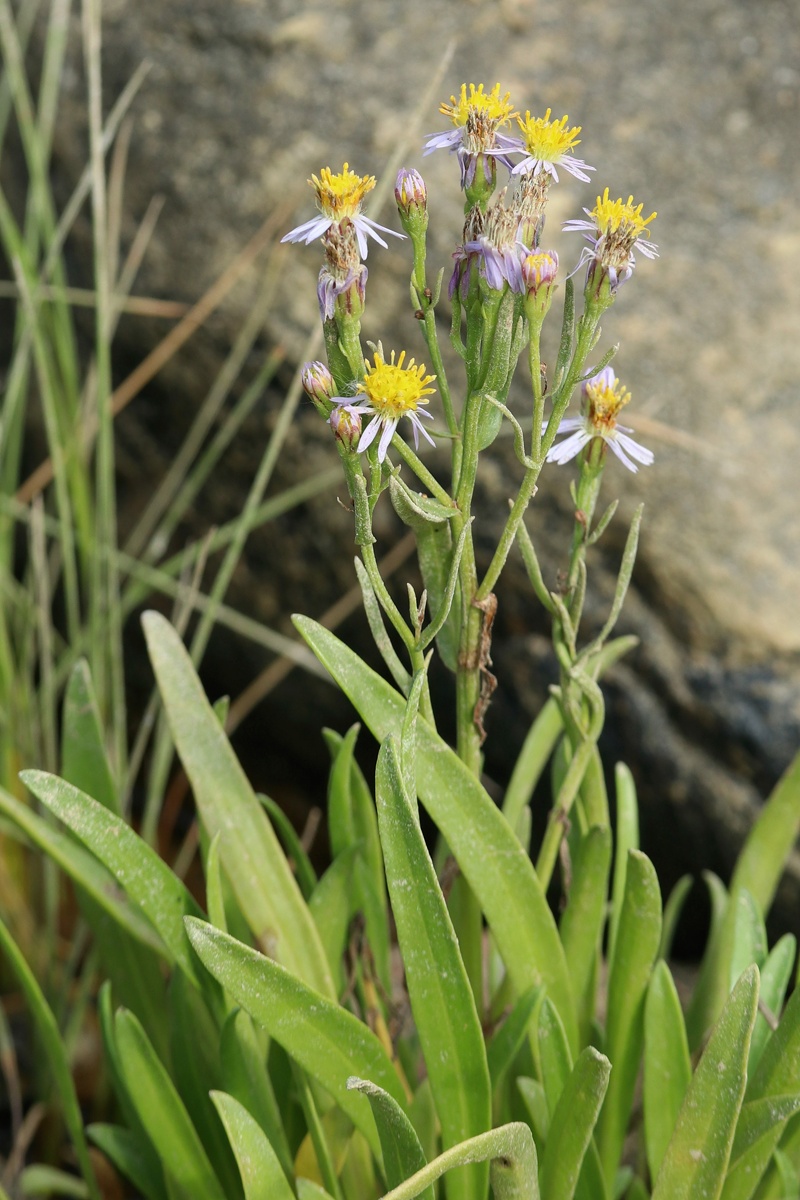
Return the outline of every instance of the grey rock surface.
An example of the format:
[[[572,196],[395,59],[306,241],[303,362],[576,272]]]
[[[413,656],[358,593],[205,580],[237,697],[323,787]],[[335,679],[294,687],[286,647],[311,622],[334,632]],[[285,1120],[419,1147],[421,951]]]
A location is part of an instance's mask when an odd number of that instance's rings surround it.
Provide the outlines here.
[[[558,230],[604,187],[659,211],[652,233],[662,252],[658,262],[642,261],[605,320],[604,346],[621,343],[615,367],[634,394],[631,422],[656,453],[655,466],[633,477],[611,461],[603,494],[621,496],[623,517],[644,499],[646,512],[635,590],[623,621],[643,642],[608,683],[611,706],[605,752],[629,760],[640,784],[645,844],[668,878],[706,865],[725,873],[758,806],[800,742],[800,548],[798,380],[800,376],[800,232],[796,218],[800,181],[800,33],[795,0],[644,0],[327,1],[299,6],[289,0],[114,0],[105,7],[106,84],[109,104],[143,57],[153,64],[137,101],[125,205],[130,228],[156,191],[167,201],[137,290],[192,300],[215,278],[273,208],[294,204],[294,224],[313,214],[306,178],[325,164],[383,176],[402,148],[402,164],[423,169],[431,198],[431,263],[447,270],[462,225],[454,160],[421,156],[422,134],[445,127],[436,107],[464,82],[501,83],[521,109],[552,110],[583,126],[580,154],[597,167],[595,187],[564,178],[550,207],[547,241],[569,262],[577,261],[577,239]],[[350,518],[329,497],[254,537],[234,584],[233,602],[269,622],[295,608],[317,614],[352,582]],[[126,417],[120,432],[132,506],[170,455],[212,370],[252,303],[253,278]],[[502,779],[552,673],[545,628],[515,559],[502,586],[495,660],[499,686],[489,724],[488,769]],[[394,242],[388,252],[372,251],[365,335],[424,355],[407,303],[408,253]],[[267,333],[296,359],[316,321],[317,248],[290,247]],[[326,693],[298,678],[253,717],[249,728],[270,729],[301,758],[330,707]],[[569,525],[568,468],[551,470],[529,520],[551,579],[563,560]],[[269,411],[260,415],[197,510],[197,528],[227,515],[254,469]],[[301,413],[275,485],[335,460],[311,412]],[[77,65],[57,139],[57,161],[66,181],[82,167],[82,83]],[[480,537],[487,545],[517,470],[508,439],[492,448],[483,484],[492,516]],[[601,619],[625,530],[619,516],[591,575],[590,619]],[[135,362],[157,332],[128,320],[119,334],[122,360]],[[781,894],[780,920],[800,928],[800,860]],[[226,648],[216,660],[220,676],[238,659],[245,680],[261,666],[251,654]],[[418,108],[452,38],[456,52],[422,119]],[[369,214],[398,227],[390,204]],[[387,517],[386,545],[397,532]]]

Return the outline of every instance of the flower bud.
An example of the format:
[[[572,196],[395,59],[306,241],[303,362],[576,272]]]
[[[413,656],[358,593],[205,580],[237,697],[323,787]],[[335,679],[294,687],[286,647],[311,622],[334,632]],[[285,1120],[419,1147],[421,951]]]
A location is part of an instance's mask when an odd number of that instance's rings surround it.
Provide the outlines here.
[[[362,429],[361,417],[357,409],[349,403],[341,402],[336,404],[330,413],[329,422],[336,438],[346,449],[353,452],[357,451]]]
[[[428,223],[427,198],[427,188],[421,175],[414,169],[401,168],[397,176],[394,193],[402,225],[405,231],[413,238],[415,234],[420,234],[426,231]]]
[[[555,251],[537,251],[527,255],[522,259],[521,270],[526,312],[530,323],[540,322],[549,310],[552,300],[558,268],[558,257]]]
[[[328,416],[328,407],[336,391],[336,386],[330,371],[326,365],[318,360],[304,363],[301,373],[301,380],[304,391],[314,403],[317,408],[324,416]]]

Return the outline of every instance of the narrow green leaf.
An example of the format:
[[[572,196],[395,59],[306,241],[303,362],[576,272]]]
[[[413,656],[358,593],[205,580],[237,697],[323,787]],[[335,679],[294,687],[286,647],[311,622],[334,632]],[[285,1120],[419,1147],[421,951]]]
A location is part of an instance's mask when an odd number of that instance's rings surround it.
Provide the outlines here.
[[[220,1037],[220,1057],[224,1090],[245,1107],[264,1132],[276,1155],[288,1182],[294,1182],[292,1159],[281,1115],[267,1067],[264,1049],[259,1043],[259,1037],[249,1013],[239,1007],[226,1018]]]
[[[557,702],[551,697],[546,702],[529,729],[513,770],[503,801],[503,814],[516,833],[521,814],[528,806],[536,786],[563,730],[563,723]]]
[[[211,1091],[221,1085],[221,1068],[219,1058],[219,1031],[206,1006],[200,992],[189,984],[182,973],[175,972],[170,982],[170,1060],[174,1082],[228,1200],[241,1192],[239,1176],[229,1142],[209,1097]]]
[[[796,954],[796,938],[791,934],[785,934],[774,946],[761,969],[761,984],[759,1013],[752,1034],[747,1076],[752,1077],[757,1067],[764,1049],[773,1032],[762,1007],[777,1020],[783,1008],[786,992],[791,976]]]
[[[730,897],[736,897],[743,891],[750,893],[764,920],[767,915],[779,880],[800,828],[800,754],[799,752],[774,789],[761,811],[745,842],[736,865],[730,887]],[[687,1019],[691,1045],[698,1045],[706,1028],[716,1018],[722,1007],[729,988],[737,912],[736,905],[729,905],[724,918],[710,942],[704,961],[702,974]]]
[[[87,1200],[90,1194],[83,1180],[58,1168],[40,1163],[35,1163],[23,1168],[20,1173],[17,1186],[20,1197],[49,1197],[56,1195],[62,1200]]]
[[[160,858],[125,822],[96,801],[63,780],[39,771],[24,771],[20,777],[33,794],[65,824],[109,870],[132,901],[146,916],[160,935],[173,960],[198,986],[203,987],[202,975],[190,949],[183,925],[183,916],[202,916],[202,911],[183,884]]]
[[[757,1010],[759,979],[758,969],[754,966],[747,969],[735,986],[711,1035],[692,1079],[673,1134],[655,1182],[652,1200],[716,1200],[722,1190],[745,1088],[747,1059],[751,1034]]]
[[[580,787],[579,804],[583,819],[588,828],[597,827],[610,829],[610,822],[608,798],[602,761],[598,749],[594,746],[586,767]]]
[[[701,1045],[709,1028],[714,1022],[729,991],[729,981],[726,962],[722,953],[726,912],[729,906],[728,892],[721,880],[711,872],[703,872],[703,878],[708,890],[711,907],[711,924],[698,978],[686,1014],[686,1024],[690,1048],[693,1052]]]
[[[740,1158],[757,1147],[766,1136],[774,1132],[776,1126],[782,1127],[800,1108],[800,1091],[784,1096],[771,1096],[744,1103],[739,1116],[730,1160],[732,1168]],[[771,1152],[766,1155],[764,1167],[770,1156]]]
[[[187,918],[187,930],[194,949],[206,968],[307,1073],[322,1084],[367,1139],[375,1155],[380,1159],[380,1148],[374,1121],[357,1096],[347,1092],[346,1080],[355,1070],[362,1078],[369,1078],[388,1091],[403,1107],[404,1098],[399,1079],[378,1038],[350,1012],[308,987],[304,982],[270,959],[201,921]]]
[[[313,1181],[302,1177],[297,1179],[297,1194],[298,1200],[333,1200],[329,1193],[320,1185]]]
[[[538,1080],[525,1076],[516,1076],[516,1085],[527,1110],[531,1127],[538,1144],[544,1145],[548,1136],[550,1120],[550,1113],[546,1095],[543,1085]]]
[[[0,919],[0,947],[18,980],[46,1054],[62,1107],[66,1126],[69,1133],[82,1175],[92,1200],[101,1200],[100,1191],[96,1180],[84,1134],[83,1121],[66,1051],[56,1020],[40,986],[4,923]]]
[[[766,918],[777,886],[800,829],[800,753],[799,751],[768,798],[748,835],[737,862],[730,888],[731,894],[735,895],[740,889],[745,889],[752,895],[762,914]]]
[[[634,781],[630,771],[624,763],[618,763],[615,770],[616,808],[615,853],[609,931],[608,961],[610,970],[613,963],[614,953],[624,894],[629,851],[639,848],[638,806]]]
[[[420,1195],[432,1183],[452,1169],[472,1163],[489,1161],[491,1185],[494,1200],[540,1200],[536,1149],[529,1127],[522,1123],[513,1122],[477,1136],[446,1151],[401,1184],[384,1195],[383,1200],[411,1200]]]
[[[0,810],[19,828],[77,884],[120,925],[125,933],[161,955],[171,957],[164,943],[155,931],[151,923],[126,901],[113,874],[91,853],[73,838],[43,819],[28,805],[23,803],[10,793],[0,788]]]
[[[278,841],[206,697],[189,656],[177,633],[162,615],[150,611],[141,618],[148,648],[176,748],[189,778],[202,820],[210,836],[222,831],[221,860],[254,935],[272,955],[323,995],[334,997],[335,989],[317,930]]]
[[[579,1056],[563,1090],[551,1119],[545,1151],[541,1164],[539,1182],[542,1191],[547,1200],[572,1200],[577,1185],[585,1155],[590,1144],[594,1127],[605,1095],[611,1068],[610,1061],[592,1047],[586,1047]]]
[[[344,739],[330,730],[322,731],[333,761],[329,782],[328,826],[330,833],[332,853],[335,859],[345,847],[358,846],[363,865],[356,872],[356,901],[353,912],[360,908],[365,918],[366,932],[379,978],[387,992],[391,992],[390,943],[388,907],[383,861],[375,805],[370,789],[354,758],[355,741],[359,726],[353,726]],[[365,870],[369,879],[362,880]]]
[[[780,1200],[796,1200],[800,1195],[800,1174],[795,1164],[788,1155],[779,1150],[775,1154],[775,1165],[780,1187]],[[757,1200],[761,1200],[761,1194]]]
[[[644,1007],[647,986],[660,943],[661,929],[661,896],[655,871],[649,859],[638,850],[629,850],[624,895],[621,906],[614,956],[609,975],[605,1051],[613,1067],[606,1098],[598,1126],[598,1144],[605,1180],[610,1190],[618,1166],[632,1107],[643,1042]]]
[[[230,1141],[240,1172],[245,1200],[295,1200],[294,1194],[288,1183],[275,1152],[263,1131],[244,1106],[233,1097],[221,1091],[211,1091],[211,1097]]]
[[[65,692],[62,725],[62,774],[66,780],[95,799],[117,815],[121,815],[118,789],[107,758],[98,706],[95,696],[88,664],[85,659],[80,659],[72,669]]]
[[[650,980],[645,1007],[643,1092],[645,1143],[650,1176],[655,1180],[670,1140],[691,1079],[692,1069],[684,1020],[675,984],[667,964],[661,959],[656,965]]]
[[[590,1025],[594,1015],[598,957],[600,953],[602,933],[606,917],[606,905],[612,848],[611,829],[594,826],[580,841],[573,861],[571,885],[566,906],[560,923],[561,937],[581,1023],[582,1041],[587,1040]]]
[[[576,1017],[564,955],[556,926],[534,868],[505,819],[479,782],[422,717],[417,722],[417,771],[420,797],[439,828],[480,903],[518,995],[543,982],[565,1025],[571,1043],[577,1047]],[[296,617],[294,624],[345,693],[379,742],[401,732],[406,700],[332,634],[307,618]]]
[[[364,857],[373,876],[376,891],[383,896],[384,906],[386,902],[386,894],[383,863],[375,805],[371,790],[352,752],[350,756],[349,801],[353,840],[362,844]],[[335,765],[338,760],[338,755],[345,742],[345,738],[331,730],[327,729],[322,732]]]
[[[164,950],[159,954],[128,934],[112,916],[82,889],[78,886],[76,892],[80,910],[91,931],[102,974],[111,982],[114,991],[141,1020],[158,1053],[166,1056],[168,1043],[166,988],[163,966]]]
[[[211,840],[206,854],[204,868],[207,910],[210,923],[228,933],[227,921],[225,911],[225,896],[219,852],[221,835],[217,833]]]
[[[669,960],[676,929],[683,910],[683,906],[694,883],[692,876],[684,875],[674,885],[664,906],[662,926],[662,936],[659,957]]]
[[[132,1183],[137,1191],[148,1200],[168,1200],[162,1170],[152,1153],[152,1149],[143,1142],[140,1136],[128,1128],[101,1123],[95,1123],[88,1126],[86,1132],[88,1137],[102,1152],[122,1175]]]
[[[377,812],[387,880],[404,966],[409,996],[442,1129],[442,1139],[445,1150],[491,1127],[491,1091],[483,1036],[472,993],[448,910],[420,829],[416,811],[405,791],[396,740],[390,738],[381,746],[376,773]],[[485,1194],[489,1167],[483,1164],[448,1180],[448,1195],[479,1198]]]
[[[573,1064],[570,1048],[563,1025],[556,1009],[546,995],[539,1012],[538,1043],[539,1065],[542,1082],[547,1100],[549,1116],[552,1118],[563,1091],[572,1072]]]
[[[796,988],[789,1000],[778,1027],[772,1034],[763,1050],[757,1069],[748,1082],[747,1095],[748,1101],[774,1096],[791,1094],[798,1090],[800,1079],[800,989]]]
[[[156,1055],[140,1024],[132,1014],[122,1009],[117,1012],[115,1019],[115,1032],[122,1076],[140,1121],[163,1163],[166,1173],[173,1178],[185,1194],[209,1200],[226,1200],[225,1194],[214,1172],[201,1141],[167,1071]]]
[[[298,882],[303,897],[308,900],[317,882],[317,874],[305,849],[290,820],[277,803],[267,795],[257,792],[257,799],[264,808],[277,832]]]
[[[512,1064],[527,1035],[529,1023],[542,996],[542,988],[532,987],[520,996],[509,1013],[491,1038],[487,1045],[487,1061],[493,1091],[497,1088]]]
[[[359,846],[355,844],[340,851],[330,866],[321,877],[309,900],[309,908],[318,930],[338,992],[342,986],[342,959],[350,921],[358,907],[358,896],[354,877],[355,865],[359,855]]]
[[[729,988],[731,988],[746,968],[753,963],[761,969],[767,953],[767,937],[764,922],[757,904],[754,899],[746,889],[741,889],[736,893],[732,893],[735,897],[735,914],[729,973]]]
[[[351,1077],[347,1082],[348,1089],[358,1091],[366,1097],[372,1109],[381,1142],[386,1182],[389,1188],[395,1187],[426,1165],[427,1161],[415,1129],[406,1114],[389,1094],[369,1081]],[[434,1200],[433,1186],[430,1186],[420,1193],[422,1200]]]

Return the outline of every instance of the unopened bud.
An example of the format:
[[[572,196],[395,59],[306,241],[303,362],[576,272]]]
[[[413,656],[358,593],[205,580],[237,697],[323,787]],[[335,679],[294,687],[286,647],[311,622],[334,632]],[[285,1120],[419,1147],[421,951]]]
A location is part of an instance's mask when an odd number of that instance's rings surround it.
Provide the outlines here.
[[[356,451],[361,437],[362,425],[361,417],[357,409],[349,403],[337,403],[330,413],[329,422],[336,438],[345,448],[351,451]]]
[[[401,168],[397,176],[395,187],[395,197],[402,226],[411,238],[425,233],[428,224],[427,189],[423,178],[416,170]]]
[[[525,299],[526,314],[531,322],[541,321],[549,310],[552,300],[558,268],[558,257],[555,251],[537,251],[525,256],[521,263],[522,282]]]
[[[301,373],[301,380],[303,388],[306,393],[323,415],[327,416],[330,403],[336,391],[336,386],[330,371],[326,365],[318,360],[304,363]]]

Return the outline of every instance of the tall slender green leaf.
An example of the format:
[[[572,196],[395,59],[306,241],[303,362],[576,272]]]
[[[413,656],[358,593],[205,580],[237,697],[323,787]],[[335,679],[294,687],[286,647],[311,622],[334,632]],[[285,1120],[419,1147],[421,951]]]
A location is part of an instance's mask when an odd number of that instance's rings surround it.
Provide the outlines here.
[[[491,1124],[491,1090],[482,1030],[453,927],[420,827],[414,805],[406,793],[395,739],[390,738],[381,746],[375,778],[379,827],[388,886],[402,954],[410,1000],[441,1125],[444,1149],[488,1129]],[[448,1176],[445,1185],[450,1197],[484,1197],[488,1181],[488,1166],[483,1164]]]
[[[21,774],[22,781],[104,864],[157,930],[173,959],[198,986],[203,987],[203,977],[191,952],[182,922],[185,915],[201,916],[202,912],[183,884],[160,858],[134,831],[127,823],[90,797],[59,778],[39,771],[26,771]]]
[[[609,976],[605,1051],[612,1064],[612,1073],[598,1127],[598,1146],[607,1185],[611,1187],[618,1166],[632,1107],[643,1042],[644,1002],[651,971],[659,948],[661,931],[661,896],[655,871],[649,859],[638,850],[629,850],[624,895],[621,906],[614,957]]]
[[[266,1054],[260,1040],[266,1040],[255,1028],[249,1013],[238,1007],[226,1020],[220,1036],[220,1055],[223,1083],[226,1092],[246,1108],[262,1129],[270,1142],[288,1181],[293,1182],[292,1159],[280,1110],[276,1099],[266,1061]]]
[[[220,1122],[218,1114],[210,1099],[210,1092],[221,1085],[221,1068],[219,1056],[219,1030],[198,990],[189,985],[183,973],[175,972],[170,982],[170,1060],[174,1082],[216,1174],[229,1198],[236,1196],[240,1188],[239,1177],[229,1142]]]
[[[404,1106],[405,1098],[398,1076],[381,1043],[371,1030],[348,1011],[315,991],[285,968],[202,921],[188,918],[186,924],[192,945],[206,968],[258,1023],[262,1025],[300,1066],[323,1086],[362,1132],[380,1161],[380,1146],[373,1118],[357,1096],[347,1091],[346,1081],[354,1072],[375,1082]]]
[[[335,997],[335,989],[317,930],[278,841],[203,690],[190,657],[177,633],[161,614],[149,611],[142,618],[148,648],[177,750],[191,783],[197,805],[210,837],[221,831],[220,858],[253,933],[276,958],[323,995]]]
[[[279,1161],[266,1135],[244,1106],[231,1096],[219,1091],[212,1091],[211,1098],[223,1123],[239,1167],[245,1200],[294,1200],[294,1194],[288,1183]]]
[[[742,1107],[736,1129],[729,1167],[722,1193],[722,1200],[750,1200],[765,1173],[787,1123],[800,1109],[800,1092],[793,1095],[778,1097],[771,1097],[745,1103]]]
[[[584,1160],[607,1088],[611,1065],[605,1057],[592,1047],[586,1047],[578,1058],[563,1090],[550,1122],[547,1142],[540,1169],[540,1187],[547,1200],[573,1200]]]
[[[99,711],[87,661],[81,658],[75,665],[69,677],[64,699],[62,742],[62,773],[64,778],[117,814],[121,815],[118,789],[109,764],[103,737]]]
[[[759,1012],[752,1034],[747,1076],[752,1077],[757,1067],[764,1049],[772,1034],[773,1030],[768,1018],[778,1019],[783,1008],[786,991],[790,980],[796,955],[796,938],[791,934],[785,934],[774,946],[761,969],[761,986]]]
[[[483,787],[425,720],[417,719],[417,772],[420,797],[443,835],[481,905],[518,994],[543,982],[563,1021],[571,1043],[577,1048],[577,1030],[574,1004],[563,951],[557,929],[536,873],[515,835]],[[359,712],[378,742],[392,735],[399,737],[406,709],[406,699],[367,666],[335,636],[308,618],[294,617],[297,628]]]
[[[94,1122],[87,1127],[87,1136],[103,1153],[123,1176],[130,1181],[146,1200],[168,1200],[162,1171],[149,1146],[145,1145],[139,1134],[126,1127]]]
[[[673,1134],[655,1182],[652,1200],[716,1200],[722,1190],[746,1083],[746,1067],[751,1034],[757,1010],[759,979],[758,969],[754,966],[747,969],[734,988],[710,1037],[690,1084]]]
[[[390,1188],[397,1186],[410,1176],[425,1167],[427,1161],[418,1137],[407,1115],[390,1095],[369,1081],[351,1077],[347,1085],[349,1089],[359,1091],[368,1100],[373,1112],[382,1147],[386,1182]],[[433,1186],[429,1186],[421,1194],[422,1200],[434,1200]]]
[[[613,876],[611,912],[609,922],[609,939],[608,960],[610,969],[613,963],[617,934],[625,891],[625,885],[629,851],[639,848],[638,806],[635,785],[631,772],[624,763],[618,763],[615,772],[616,804],[615,853]]]
[[[567,903],[560,923],[561,937],[581,1022],[582,1041],[587,1040],[589,1029],[594,1013],[598,957],[600,953],[602,932],[605,923],[609,873],[612,847],[610,829],[595,826],[581,839],[573,863],[572,880]]]
[[[643,1096],[645,1141],[647,1159],[651,1177],[656,1178],[691,1079],[692,1069],[684,1020],[676,988],[667,964],[661,959],[656,965],[649,983],[645,1009]]]
[[[202,1143],[166,1069],[155,1053],[140,1023],[131,1013],[122,1009],[117,1012],[114,1024],[121,1071],[127,1090],[139,1118],[167,1173],[185,1194],[209,1200],[226,1200],[225,1194],[215,1174]]]

